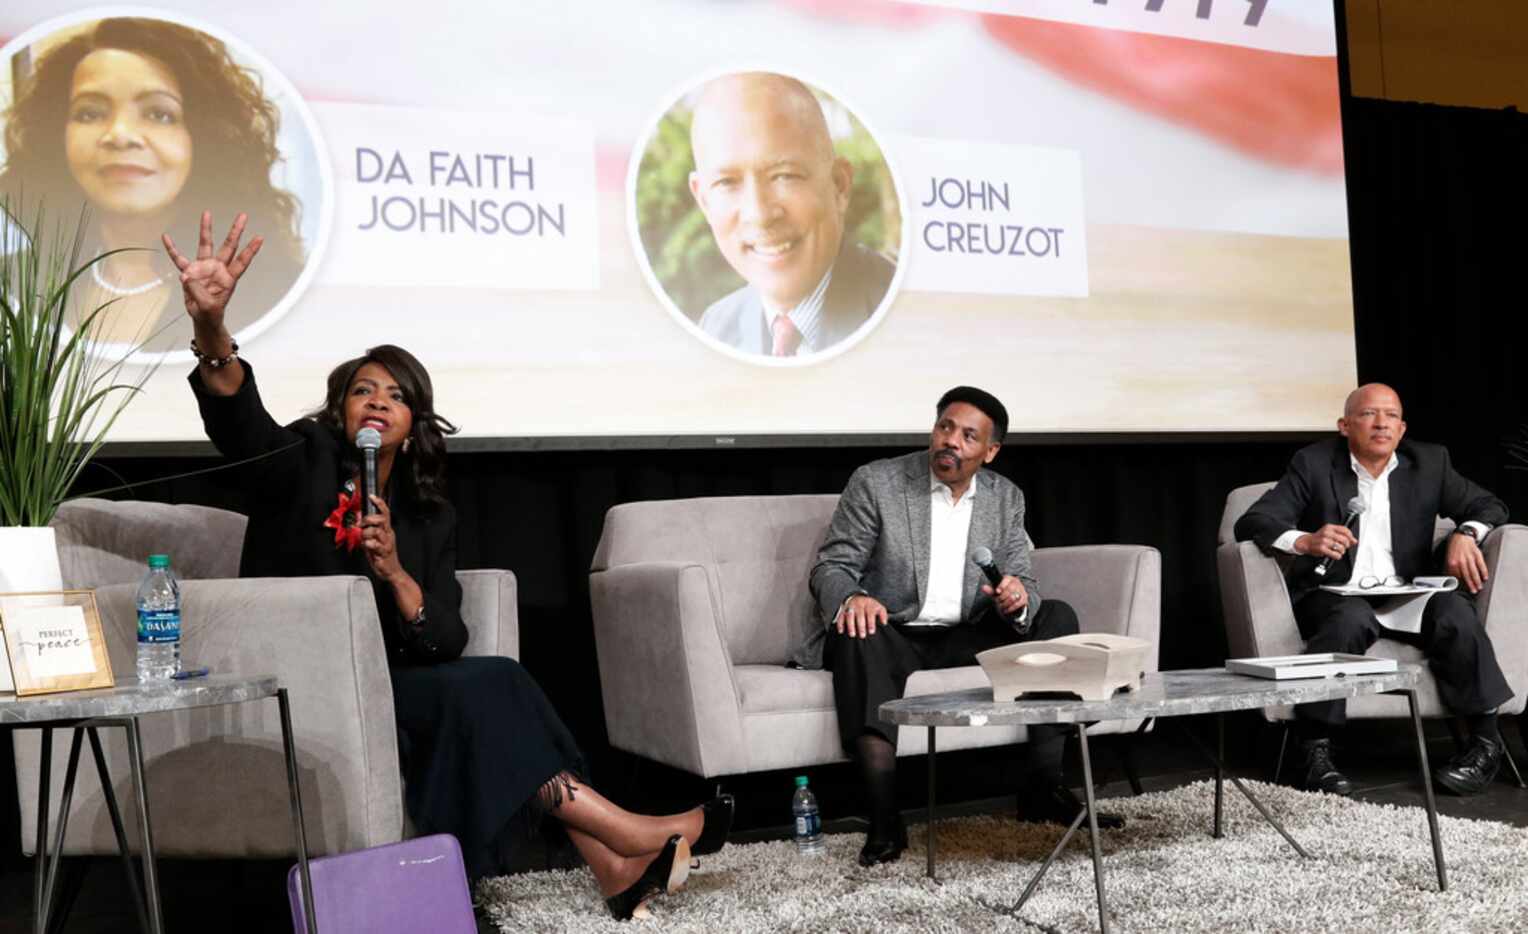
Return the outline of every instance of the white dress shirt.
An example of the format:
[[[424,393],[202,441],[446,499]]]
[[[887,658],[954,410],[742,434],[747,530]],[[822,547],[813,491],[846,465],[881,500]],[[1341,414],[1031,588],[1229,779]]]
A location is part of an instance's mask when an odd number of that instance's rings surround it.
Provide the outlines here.
[[[923,605],[917,618],[904,625],[949,627],[961,623],[967,547],[974,500],[978,484],[974,476],[965,493],[956,502],[952,489],[930,473],[930,513],[931,519],[928,581]]]
[[[772,334],[774,321],[781,314],[785,314],[803,337],[795,350],[795,355],[811,354],[822,348],[818,345],[822,338],[822,313],[826,293],[833,277],[831,267],[813,291],[793,308],[783,312],[778,312],[764,305],[767,332]]]
[[[1390,503],[1389,478],[1398,466],[1398,457],[1394,452],[1378,477],[1373,478],[1350,451],[1350,465],[1356,476],[1358,496],[1366,507],[1360,518],[1358,541],[1350,583],[1357,584],[1369,576],[1382,580],[1397,575],[1393,552]],[[1274,547],[1287,553],[1294,553],[1294,542],[1305,533],[1297,529],[1284,532],[1274,543]],[[1483,539],[1490,526],[1471,521],[1464,524],[1476,528],[1478,538]]]

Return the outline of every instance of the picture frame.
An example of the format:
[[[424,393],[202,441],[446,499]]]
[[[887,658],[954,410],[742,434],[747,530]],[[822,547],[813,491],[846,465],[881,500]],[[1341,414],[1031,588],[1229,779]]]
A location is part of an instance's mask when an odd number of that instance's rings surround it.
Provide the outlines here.
[[[0,594],[0,626],[16,697],[112,687],[115,683],[94,592],[89,590]]]

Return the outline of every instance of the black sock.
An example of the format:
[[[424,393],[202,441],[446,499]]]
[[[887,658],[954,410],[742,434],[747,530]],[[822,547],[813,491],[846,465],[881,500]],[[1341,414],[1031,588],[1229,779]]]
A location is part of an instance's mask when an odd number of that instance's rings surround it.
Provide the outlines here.
[[[871,834],[888,834],[895,823],[898,813],[896,797],[895,748],[889,741],[877,734],[866,732],[859,737],[855,746],[855,757],[860,767],[870,806]]]
[[[1465,720],[1468,731],[1471,737],[1483,737],[1498,743],[1502,742],[1498,725],[1497,713],[1493,711],[1488,713],[1465,716]]]
[[[1023,766],[1022,787],[1030,788],[1040,786],[1046,787],[1063,784],[1062,763],[1067,732],[1067,728],[1054,725],[1034,725],[1029,728],[1026,756]]]

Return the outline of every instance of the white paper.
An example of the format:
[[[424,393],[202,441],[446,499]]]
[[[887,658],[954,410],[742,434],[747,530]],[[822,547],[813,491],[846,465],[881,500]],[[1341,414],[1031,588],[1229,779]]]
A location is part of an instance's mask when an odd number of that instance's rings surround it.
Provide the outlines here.
[[[96,669],[89,633],[82,606],[73,605],[7,609],[4,624],[12,632],[11,643],[19,647],[26,667],[32,679],[54,678],[95,673]]]
[[[1377,620],[1387,630],[1411,633],[1420,633],[1422,616],[1428,601],[1436,594],[1454,591],[1458,586],[1458,580],[1451,576],[1415,577],[1412,583],[1396,587],[1379,587],[1366,589],[1350,584],[1322,586],[1322,590],[1341,595],[1377,598],[1373,604]]]

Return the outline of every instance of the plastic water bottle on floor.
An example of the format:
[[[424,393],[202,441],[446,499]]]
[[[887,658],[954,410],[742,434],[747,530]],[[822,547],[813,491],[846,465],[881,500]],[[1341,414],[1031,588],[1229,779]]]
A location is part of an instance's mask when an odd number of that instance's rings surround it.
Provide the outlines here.
[[[137,634],[137,675],[140,683],[169,680],[179,671],[181,624],[179,587],[170,566],[169,555],[158,554],[149,556],[148,569],[139,586],[136,597],[138,615]]]
[[[807,854],[821,853],[825,850],[821,829],[821,819],[815,796],[808,786],[807,776],[796,776],[795,781],[796,790],[792,802],[795,831],[794,835],[798,853]]]

